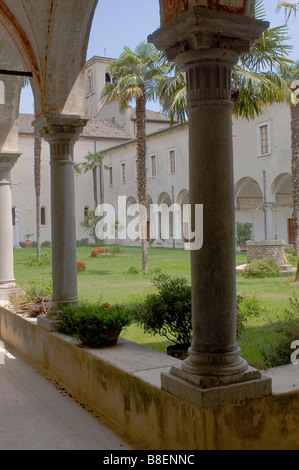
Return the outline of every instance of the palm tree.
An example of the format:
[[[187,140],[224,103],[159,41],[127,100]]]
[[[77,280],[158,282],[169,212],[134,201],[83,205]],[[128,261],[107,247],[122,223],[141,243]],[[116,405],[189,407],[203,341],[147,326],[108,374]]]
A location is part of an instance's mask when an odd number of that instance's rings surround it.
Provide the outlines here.
[[[285,18],[286,22],[289,20],[292,14],[296,15],[296,13],[299,8],[299,2],[289,2],[279,1],[277,5],[277,12],[278,12],[282,9],[284,9],[285,14]]]
[[[78,176],[82,174],[82,173],[86,174],[87,172],[92,171],[93,175],[93,179],[94,201],[94,205],[96,210],[98,203],[97,178],[97,168],[102,166],[102,155],[99,153],[95,151],[94,153],[88,152],[88,155],[85,156],[85,162],[81,163],[77,163],[74,165],[75,173]]]
[[[263,113],[266,106],[275,102],[284,102],[291,103],[291,94],[286,82],[276,71],[282,66],[293,63],[286,57],[291,51],[292,47],[286,44],[288,27],[284,25],[266,30],[257,40],[252,42],[250,51],[242,56],[232,72],[232,100],[234,104],[234,116],[251,119]],[[172,123],[175,119],[183,123],[187,118],[188,114],[187,109],[186,76],[177,66],[172,64],[169,68],[168,73],[159,80],[156,86],[155,93],[156,99],[160,100],[164,112],[169,113]],[[256,17],[264,20],[266,15],[262,0],[256,0]],[[167,57],[164,55],[165,63]]]
[[[292,157],[292,181],[293,203],[294,204],[293,211],[293,216],[295,228],[295,249],[297,256],[299,252],[299,111],[298,100],[294,93],[299,87],[299,61],[293,66],[282,66],[280,71],[282,76],[287,82],[292,93],[293,101],[291,107],[291,125]],[[279,1],[277,5],[277,12],[284,8],[286,23],[292,14],[296,15],[296,13],[299,8],[299,2],[291,2],[293,3]],[[298,263],[294,285],[299,286],[299,260]]]
[[[137,144],[137,182],[138,200],[140,211],[140,219],[142,246],[142,267],[143,271],[148,271],[147,233],[147,215],[146,211],[147,199],[147,180],[146,161],[147,149],[146,126],[146,108],[148,100],[154,99],[154,85],[159,77],[163,75],[168,67],[162,59],[162,54],[156,50],[154,46],[145,42],[140,42],[133,52],[129,47],[125,47],[120,57],[112,62],[108,68],[107,72],[113,78],[112,82],[107,84],[102,93],[100,98],[106,104],[113,101],[118,101],[123,109],[127,108],[131,102],[135,102],[136,110]]]
[[[40,252],[41,244],[40,230],[41,228],[41,204],[40,200],[41,194],[41,161],[42,141],[41,132],[35,129],[34,132],[34,177],[35,183],[36,205],[36,232],[37,254],[37,261],[41,261],[41,250]]]

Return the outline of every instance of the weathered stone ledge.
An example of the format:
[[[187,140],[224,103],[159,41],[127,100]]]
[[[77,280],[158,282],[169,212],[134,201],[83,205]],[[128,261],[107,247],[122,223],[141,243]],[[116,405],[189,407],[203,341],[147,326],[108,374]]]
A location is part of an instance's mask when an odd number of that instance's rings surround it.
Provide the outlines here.
[[[163,354],[122,339],[113,347],[96,349],[81,347],[70,337],[56,333],[50,333],[38,326],[36,320],[29,319],[5,309],[0,309],[0,337],[16,349],[30,363],[64,388],[73,396],[104,417],[114,429],[126,434],[137,443],[138,448],[149,450],[172,450],[279,449],[299,449],[299,396],[298,383],[292,373],[299,370],[295,365],[291,371],[287,365],[287,375],[283,376],[280,371],[273,369],[273,395],[233,405],[220,406],[217,410],[200,408],[161,389],[161,372],[167,373],[172,365],[179,362]],[[293,379],[295,386],[289,383]],[[284,379],[287,386],[283,387]],[[266,375],[271,376],[271,370]]]

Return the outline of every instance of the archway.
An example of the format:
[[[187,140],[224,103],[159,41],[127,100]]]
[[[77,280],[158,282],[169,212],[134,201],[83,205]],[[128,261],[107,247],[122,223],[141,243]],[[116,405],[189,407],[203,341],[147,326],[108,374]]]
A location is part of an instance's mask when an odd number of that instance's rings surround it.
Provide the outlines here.
[[[274,180],[271,186],[271,195],[275,203],[274,212],[274,219],[276,237],[285,240],[287,244],[295,244],[295,229],[293,217],[293,207],[292,184],[292,176],[288,173],[284,173],[277,176]]]
[[[245,223],[251,223],[252,225],[253,237],[259,239],[264,239],[264,229],[263,196],[261,188],[257,181],[250,177],[245,177],[239,180],[235,186],[235,200],[236,218],[236,222]]]

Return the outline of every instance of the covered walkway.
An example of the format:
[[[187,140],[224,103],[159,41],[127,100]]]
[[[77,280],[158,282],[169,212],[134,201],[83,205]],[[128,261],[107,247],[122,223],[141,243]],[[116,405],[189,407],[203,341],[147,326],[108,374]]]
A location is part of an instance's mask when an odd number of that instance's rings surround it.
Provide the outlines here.
[[[66,391],[55,386],[31,367],[12,349],[7,347],[5,354],[5,364],[0,365],[0,414],[1,418],[0,439],[0,450],[113,450],[132,450],[131,446],[102,423],[99,418],[90,411],[85,409],[67,395]]]

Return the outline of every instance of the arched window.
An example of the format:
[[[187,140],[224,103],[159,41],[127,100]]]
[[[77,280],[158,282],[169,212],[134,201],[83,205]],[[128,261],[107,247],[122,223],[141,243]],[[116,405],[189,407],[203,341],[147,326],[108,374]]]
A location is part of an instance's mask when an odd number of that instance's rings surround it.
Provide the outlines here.
[[[43,207],[41,209],[41,226],[46,226],[46,209],[47,208]]]
[[[91,70],[89,70],[88,75],[87,81],[88,81],[87,87],[87,91],[88,93],[92,93],[94,91],[93,74]]]
[[[5,86],[3,81],[0,81],[0,104],[5,104]]]

